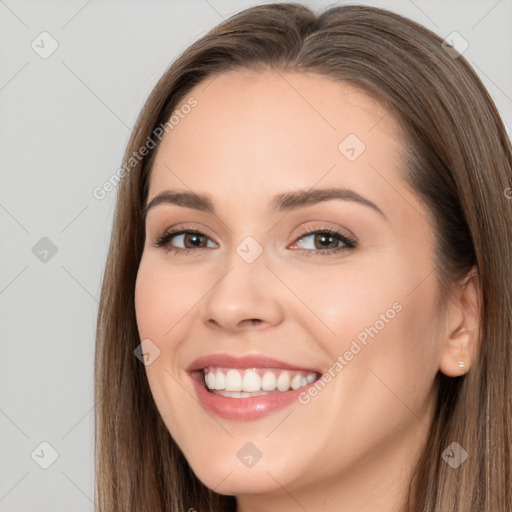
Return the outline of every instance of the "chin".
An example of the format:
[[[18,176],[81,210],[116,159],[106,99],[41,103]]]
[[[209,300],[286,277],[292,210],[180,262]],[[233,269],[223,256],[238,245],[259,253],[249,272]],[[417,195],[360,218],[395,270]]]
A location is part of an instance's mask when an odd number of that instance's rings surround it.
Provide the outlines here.
[[[280,490],[282,485],[287,486],[291,475],[289,469],[284,465],[285,458],[275,464],[264,462],[263,458],[254,463],[251,467],[246,467],[239,459],[225,456],[214,460],[209,460],[204,456],[199,456],[196,462],[187,459],[197,478],[207,487],[218,494],[229,495],[259,494],[270,493]]]
[[[280,489],[280,487],[274,479],[265,471],[253,472],[254,470],[248,470],[232,469],[232,473],[228,476],[222,481],[221,473],[214,471],[196,475],[203,484],[216,493],[226,495],[247,495],[271,493]]]

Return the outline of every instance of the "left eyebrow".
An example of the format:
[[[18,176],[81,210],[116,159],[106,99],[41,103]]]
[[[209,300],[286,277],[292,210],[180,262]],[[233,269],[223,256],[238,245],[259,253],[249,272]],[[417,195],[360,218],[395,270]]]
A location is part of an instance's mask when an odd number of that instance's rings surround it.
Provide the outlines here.
[[[355,202],[364,205],[373,209],[387,220],[387,218],[383,211],[374,203],[351,189],[331,187],[329,188],[306,190],[301,190],[280,194],[274,197],[273,202],[273,210],[278,212],[289,211],[314,204],[334,199]]]
[[[386,216],[380,208],[374,203],[351,189],[331,187],[331,188],[298,190],[279,194],[273,197],[272,204],[272,208],[274,212],[286,212],[330,200],[340,200],[356,202],[371,208],[377,212],[387,220]],[[166,203],[216,214],[214,203],[209,196],[188,191],[178,192],[166,190],[153,198],[143,209],[143,218],[145,219],[149,210],[160,204]]]

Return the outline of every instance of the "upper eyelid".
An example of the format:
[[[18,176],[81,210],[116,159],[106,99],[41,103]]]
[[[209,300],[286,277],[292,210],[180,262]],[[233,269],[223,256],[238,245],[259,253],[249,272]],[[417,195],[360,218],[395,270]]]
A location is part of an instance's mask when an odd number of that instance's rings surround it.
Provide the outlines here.
[[[310,223],[318,223],[318,226],[308,226],[301,228],[296,228],[291,231],[294,232],[299,230],[299,234],[306,234],[317,231],[328,230],[336,231],[352,239],[357,239],[356,235],[351,231],[344,227],[336,227],[328,225],[335,223],[331,221],[324,220],[311,219],[307,221],[301,222],[301,224]],[[195,231],[210,236],[208,233],[210,231],[208,227],[200,222],[195,222],[194,220],[193,224],[183,223],[177,223],[171,227],[162,230],[158,229],[156,230],[164,234],[171,231],[176,234],[180,231]],[[145,230],[149,233],[149,229]],[[232,232],[231,228],[228,232]]]
[[[308,227],[304,228],[294,235],[302,237],[311,234],[318,232],[327,231],[331,231],[334,233],[338,233],[345,236],[349,238],[356,238],[355,236],[349,233],[344,233],[344,230],[339,228],[334,228],[330,226],[324,225],[317,227]],[[202,235],[207,236],[212,239],[215,238],[208,234],[204,228],[199,228],[190,226],[186,226],[177,225],[179,226],[166,229],[161,233],[164,235],[170,233],[174,235],[182,234],[188,232],[193,232]]]

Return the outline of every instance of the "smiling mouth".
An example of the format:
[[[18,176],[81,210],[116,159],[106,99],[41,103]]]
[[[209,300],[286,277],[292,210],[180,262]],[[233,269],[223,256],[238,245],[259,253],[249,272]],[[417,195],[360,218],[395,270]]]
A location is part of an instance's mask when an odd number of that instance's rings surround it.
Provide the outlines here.
[[[321,376],[317,372],[298,370],[289,370],[274,368],[254,368],[242,369],[215,367],[205,367],[202,372],[204,385],[209,392],[218,395],[231,398],[246,398],[258,396],[284,393],[302,388],[316,381]]]

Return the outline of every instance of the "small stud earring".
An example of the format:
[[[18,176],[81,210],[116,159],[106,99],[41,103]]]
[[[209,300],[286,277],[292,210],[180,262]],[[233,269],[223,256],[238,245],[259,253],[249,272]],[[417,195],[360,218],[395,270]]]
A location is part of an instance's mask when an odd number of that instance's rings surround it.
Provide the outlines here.
[[[462,371],[464,368],[464,363],[465,362],[461,361],[459,363],[459,367]]]

